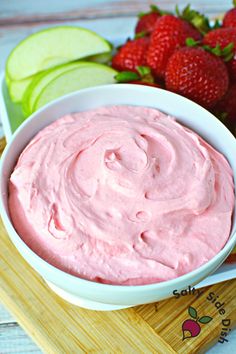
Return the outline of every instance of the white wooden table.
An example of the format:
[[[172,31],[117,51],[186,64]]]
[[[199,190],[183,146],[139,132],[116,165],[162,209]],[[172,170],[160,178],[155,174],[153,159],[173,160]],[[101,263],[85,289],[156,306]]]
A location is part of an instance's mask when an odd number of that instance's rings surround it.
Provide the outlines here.
[[[5,61],[12,48],[22,39],[27,35],[41,28],[60,23],[71,23],[95,30],[102,35],[111,40],[119,38],[123,39],[131,35],[134,27],[135,19],[134,17],[138,12],[147,10],[149,4],[155,1],[131,0],[133,1],[117,0],[111,0],[107,1],[103,0],[60,0],[42,0],[38,1],[26,0],[0,0],[0,71],[4,68]],[[42,353],[39,349],[19,326],[14,318],[0,305],[0,354],[19,353],[27,354],[28,353]],[[192,0],[191,2],[196,8],[212,17],[223,12],[231,6],[231,0],[210,0],[206,1],[202,0]],[[213,354],[234,353],[236,346],[236,331],[233,331],[229,337],[229,343],[223,345],[218,344],[207,353]],[[168,10],[173,10],[175,2],[183,6],[189,3],[184,1],[161,0],[157,2],[159,6]]]

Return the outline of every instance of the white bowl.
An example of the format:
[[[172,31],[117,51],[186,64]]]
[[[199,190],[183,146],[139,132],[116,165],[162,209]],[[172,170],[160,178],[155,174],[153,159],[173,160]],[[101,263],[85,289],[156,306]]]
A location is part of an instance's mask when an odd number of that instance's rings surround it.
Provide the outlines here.
[[[233,226],[230,238],[225,246],[215,257],[199,268],[189,273],[172,280],[154,284],[138,286],[123,286],[102,284],[78,278],[56,268],[39,257],[27,246],[16,232],[9,217],[8,202],[8,184],[9,178],[19,155],[30,140],[37,132],[58,118],[67,113],[91,109],[105,105],[137,105],[157,108],[171,115],[175,116],[178,120],[198,133],[207,141],[226,156],[231,165],[236,181],[236,142],[234,137],[219,120],[206,110],[186,98],[164,90],[138,85],[119,84],[95,87],[79,91],[60,98],[44,107],[35,113],[21,125],[15,133],[4,151],[1,162],[0,179],[0,209],[4,224],[14,245],[29,264],[40,274],[53,290],[68,301],[83,307],[100,310],[113,310],[161,300],[170,297],[175,289],[180,290],[194,285],[202,280],[219,267],[232,250],[236,242],[236,223],[234,214],[233,221]]]

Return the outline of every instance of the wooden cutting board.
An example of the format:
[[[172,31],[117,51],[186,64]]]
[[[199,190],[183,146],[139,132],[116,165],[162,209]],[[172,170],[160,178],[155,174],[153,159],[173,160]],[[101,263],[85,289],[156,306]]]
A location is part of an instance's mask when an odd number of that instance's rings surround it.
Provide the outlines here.
[[[236,279],[202,289],[203,293],[197,300],[195,295],[182,296],[177,299],[173,298],[157,303],[139,306],[128,309],[110,312],[102,312],[86,310],[70,304],[60,298],[50,290],[41,278],[23,259],[9,239],[9,238],[0,219],[0,300],[16,318],[19,323],[45,353],[50,354],[107,353],[156,353],[161,354],[178,353],[191,354],[204,352],[219,339],[222,329],[222,319],[230,319],[230,324],[227,328],[233,328],[236,323]],[[201,332],[197,337],[183,339],[182,326],[183,322],[191,317],[188,313],[189,306],[195,308],[199,317],[206,316],[212,317],[211,323],[201,324]],[[220,304],[225,303],[220,307],[225,310],[225,314],[221,315],[213,302],[206,299],[211,296],[212,300],[217,296]],[[0,151],[4,146],[5,142],[0,140]],[[230,342],[230,334],[227,338]],[[224,346],[228,344],[218,344]]]

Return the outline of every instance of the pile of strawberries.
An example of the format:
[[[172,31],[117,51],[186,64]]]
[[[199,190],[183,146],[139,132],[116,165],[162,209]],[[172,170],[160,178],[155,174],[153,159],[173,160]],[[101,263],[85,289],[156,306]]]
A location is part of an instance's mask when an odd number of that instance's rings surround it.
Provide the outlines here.
[[[134,39],[130,39],[118,49],[112,60],[112,66],[120,72],[117,76],[117,81],[148,85],[164,88],[182,95],[198,103],[212,112],[225,123],[232,132],[236,135],[236,8],[229,10],[225,15],[221,24],[217,20],[214,25],[210,25],[209,20],[203,15],[187,6],[181,14],[177,7],[175,15],[161,10],[153,4],[150,12],[140,15],[136,26]]]

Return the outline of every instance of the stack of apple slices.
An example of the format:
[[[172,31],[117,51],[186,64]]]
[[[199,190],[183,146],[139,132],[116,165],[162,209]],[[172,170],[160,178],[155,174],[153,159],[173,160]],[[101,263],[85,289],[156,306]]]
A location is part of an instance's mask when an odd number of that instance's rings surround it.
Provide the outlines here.
[[[95,33],[86,29],[70,26],[61,26],[44,30],[31,35],[17,45],[13,50],[9,56],[6,65],[6,81],[11,99],[13,102],[22,104],[23,113],[26,117],[47,103],[65,94],[84,88],[99,85],[114,83],[115,81],[114,77],[117,73],[115,70],[104,64],[111,56],[111,44]]]

